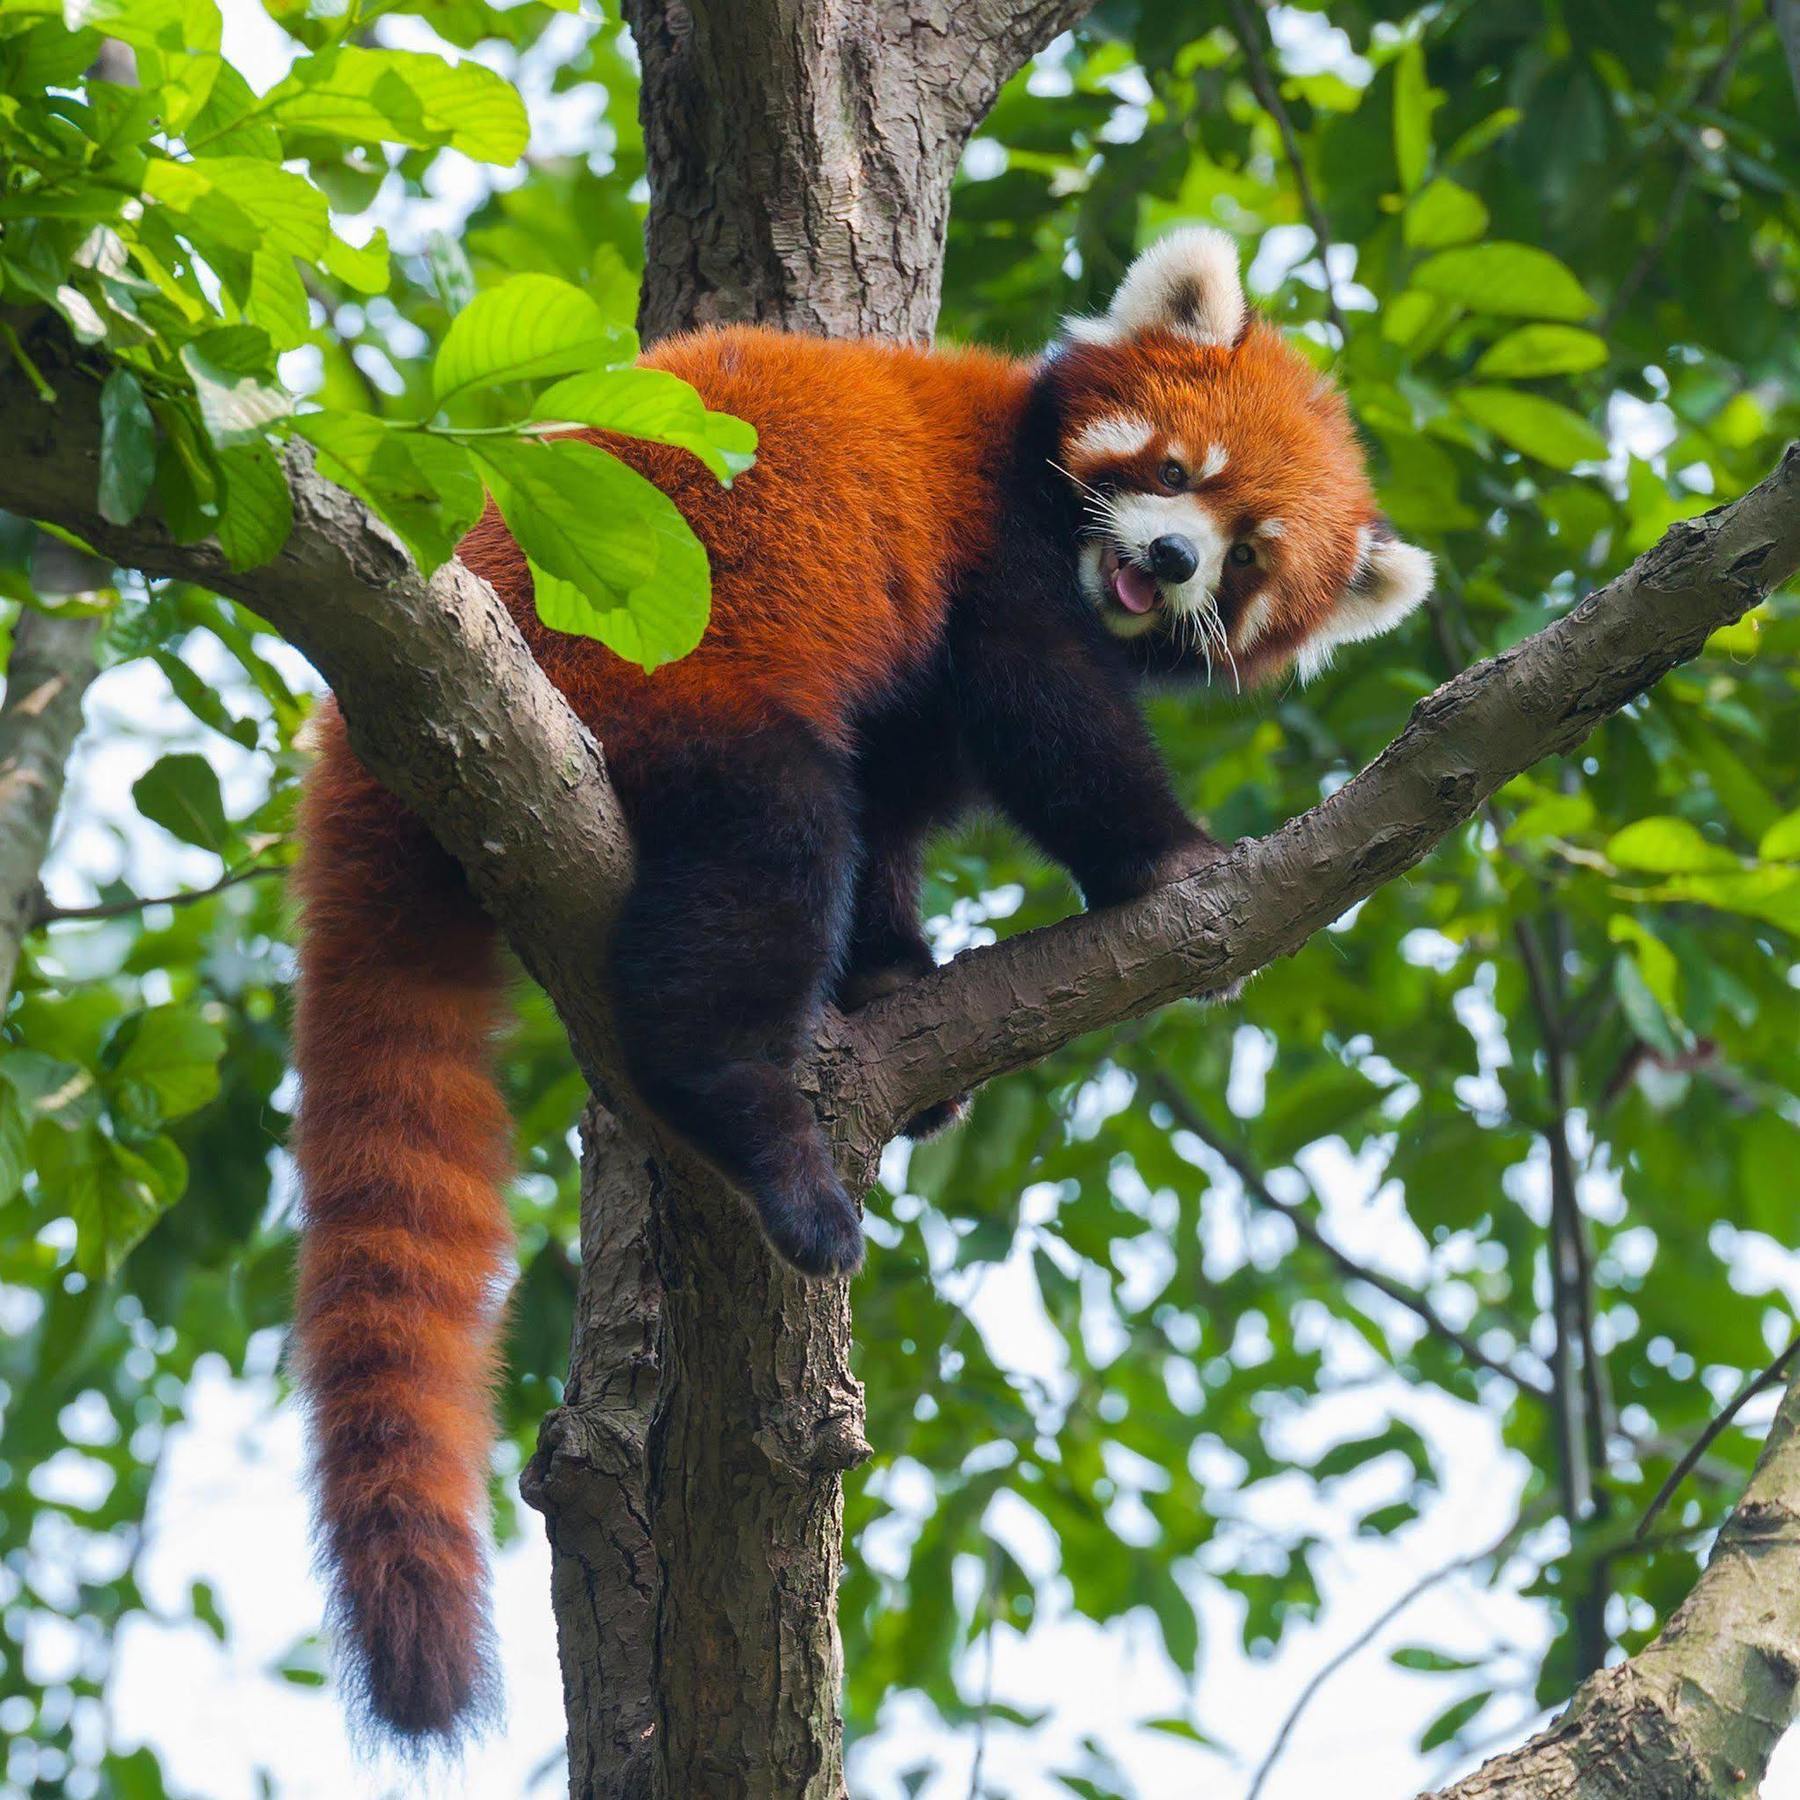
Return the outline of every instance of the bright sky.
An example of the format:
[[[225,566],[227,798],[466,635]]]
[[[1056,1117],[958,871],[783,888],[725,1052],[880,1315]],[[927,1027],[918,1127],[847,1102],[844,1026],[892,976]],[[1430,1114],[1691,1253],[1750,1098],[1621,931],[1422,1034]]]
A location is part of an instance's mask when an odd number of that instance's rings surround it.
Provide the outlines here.
[[[356,1756],[331,1689],[295,1686],[273,1672],[291,1646],[319,1625],[322,1594],[310,1571],[299,1422],[268,1376],[235,1384],[219,1365],[201,1375],[155,1496],[140,1577],[150,1607],[167,1617],[186,1613],[192,1583],[211,1583],[231,1631],[223,1647],[204,1628],[135,1617],[120,1641],[110,1704],[120,1745],[154,1744],[176,1791],[211,1800],[371,1800],[392,1795],[500,1797],[563,1792],[561,1708],[545,1544],[534,1527],[497,1561],[496,1611],[507,1694],[505,1730],[454,1766],[407,1772]],[[1337,1486],[1329,1506],[1301,1479],[1265,1489],[1261,1521],[1277,1530],[1304,1523],[1323,1539],[1324,1622],[1292,1631],[1276,1659],[1253,1665],[1238,1650],[1239,1603],[1202,1577],[1191,1584],[1202,1618],[1204,1683],[1191,1695],[1168,1663],[1147,1613],[1099,1630],[1052,1603],[1026,1635],[1002,1633],[991,1672],[993,1698],[1052,1715],[1040,1730],[993,1725],[982,1758],[986,1785],[1017,1800],[1067,1796],[1049,1772],[1081,1767],[1081,1739],[1096,1738],[1150,1800],[1241,1794],[1300,1686],[1420,1577],[1493,1540],[1510,1518],[1526,1471],[1480,1412],[1383,1377],[1362,1341],[1346,1330],[1327,1339],[1335,1372],[1369,1381],[1313,1407],[1294,1435],[1318,1447],[1401,1416],[1434,1447],[1446,1485],[1418,1522],[1389,1540],[1356,1540],[1353,1521],[1396,1491],[1399,1475],[1390,1459]],[[1396,1800],[1454,1772],[1409,1750],[1420,1728],[1460,1690],[1392,1667],[1386,1650],[1413,1641],[1476,1654],[1503,1643],[1532,1668],[1546,1637],[1540,1608],[1453,1577],[1435,1586],[1323,1688],[1265,1790],[1267,1800]],[[61,899],[123,870],[146,892],[210,878],[212,859],[178,848],[116,803],[142,769],[176,742],[204,750],[220,766],[229,803],[249,800],[261,785],[254,759],[215,738],[201,739],[154,669],[138,664],[103,675],[88,704],[90,732],[78,761],[49,882]],[[924,1800],[967,1796],[976,1737],[941,1731],[923,1707],[896,1703],[851,1761],[855,1800],[904,1800],[900,1775],[933,1751],[947,1770],[922,1790]],[[1353,1255],[1416,1280],[1424,1248],[1395,1199],[1343,1154],[1324,1153],[1311,1170],[1327,1199],[1326,1230]],[[971,1308],[997,1362],[1054,1381],[1062,1350],[1040,1309],[1024,1247],[985,1277]],[[225,0],[227,52],[260,90],[281,74],[281,37],[253,0]],[[540,147],[590,143],[595,121],[588,101],[548,95],[542,59],[522,74]],[[1031,1572],[1051,1569],[1043,1525],[1021,1504],[997,1506],[988,1523]],[[429,221],[411,211],[407,237],[431,225],[454,229],[480,178],[448,158]],[[1277,12],[1278,31],[1320,66],[1343,66],[1344,42],[1313,15]],[[1133,1725],[1166,1714],[1188,1714],[1225,1744],[1224,1756]],[[53,1679],[79,1646],[51,1628],[29,1647],[35,1676]],[[1529,1700],[1498,1704],[1484,1726],[1504,1748],[1527,1733]],[[1789,1744],[1763,1790],[1773,1800],[1800,1800],[1800,1746]],[[1247,1248],[1231,1234],[1236,1208],[1221,1203],[1208,1255],[1236,1260]],[[921,1502],[929,1488],[922,1470],[895,1473],[895,1497]],[[1239,1079],[1260,1081],[1255,1034],[1242,1033]],[[979,1650],[961,1672],[964,1694],[978,1697],[988,1676]],[[1800,1294],[1800,1259],[1757,1271]],[[1654,439],[1659,421],[1633,416],[1614,425]],[[258,704],[248,689],[227,696],[240,713]],[[1240,1538],[1213,1554],[1253,1554]]]

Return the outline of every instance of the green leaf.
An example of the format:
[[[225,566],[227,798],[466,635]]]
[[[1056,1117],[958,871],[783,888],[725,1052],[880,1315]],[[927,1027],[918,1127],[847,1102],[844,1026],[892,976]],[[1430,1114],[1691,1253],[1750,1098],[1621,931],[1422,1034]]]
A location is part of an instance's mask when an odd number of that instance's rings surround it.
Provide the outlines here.
[[[1478,313],[1571,321],[1583,320],[1594,311],[1594,303],[1568,266],[1549,253],[1530,245],[1500,241],[1443,250],[1426,259],[1412,274],[1413,286],[1453,299]]]
[[[1637,919],[1625,914],[1615,914],[1608,922],[1608,937],[1613,943],[1630,945],[1635,955],[1638,970],[1649,992],[1664,1012],[1673,1017],[1679,1017],[1679,963],[1669,948]]]
[[[1421,1673],[1445,1673],[1467,1671],[1481,1666],[1477,1661],[1457,1657],[1423,1646],[1401,1646],[1390,1652],[1389,1660],[1397,1667]]]
[[[1446,1744],[1459,1735],[1487,1705],[1492,1698],[1491,1691],[1483,1690],[1467,1696],[1446,1708],[1426,1727],[1419,1740],[1419,1751],[1427,1752]]]
[[[387,427],[366,413],[322,412],[295,416],[290,428],[318,447],[320,471],[364,500],[396,531],[423,572],[429,574],[451,558],[460,539],[482,513],[484,494],[468,450],[445,438]]]
[[[268,425],[292,411],[292,400],[285,390],[265,378],[271,349],[267,335],[255,326],[220,326],[182,347],[181,360],[194,381],[201,419],[215,448],[262,442]]]
[[[193,1112],[216,1096],[220,1086],[219,1065],[227,1043],[223,1033],[193,1007],[170,1004],[126,1014],[104,1044],[101,1060],[109,1088],[119,1092],[136,1087],[154,1103],[147,1115],[158,1122]],[[147,1116],[140,1102],[137,1116]]]
[[[1635,1036],[1663,1056],[1672,1060],[1680,1055],[1682,1046],[1661,1005],[1651,990],[1636,959],[1630,956],[1618,956],[1613,963],[1614,990],[1626,1022]]]
[[[126,368],[114,368],[100,390],[101,440],[98,506],[101,515],[116,526],[130,523],[140,513],[155,477],[156,452],[154,423],[138,379]]]
[[[87,1125],[75,1131],[39,1133],[37,1174],[41,1188],[58,1210],[73,1220],[77,1232],[76,1267],[92,1280],[110,1279],[178,1192],[170,1193],[167,1184],[173,1171]]]
[[[1646,900],[1696,903],[1768,921],[1793,934],[1800,935],[1800,870],[1780,865],[1767,865],[1733,872],[1679,876],[1637,896]]]
[[[385,230],[377,229],[363,246],[352,246],[334,234],[329,240],[321,262],[326,271],[355,291],[369,296],[387,292],[391,277],[388,240]]]
[[[135,47],[173,52],[218,51],[221,41],[221,16],[215,0],[63,0],[63,21],[68,30],[94,29]]]
[[[238,250],[279,249],[312,261],[324,253],[330,235],[327,203],[323,194],[302,177],[260,158],[243,156],[211,156],[184,162],[154,156],[145,167],[143,192],[188,217],[202,232]]]
[[[282,161],[281,139],[274,126],[258,116],[261,102],[242,74],[229,62],[220,62],[204,104],[190,121],[184,134],[189,146],[202,145],[215,155],[247,156],[275,163]]]
[[[1455,400],[1462,411],[1513,448],[1558,469],[1570,469],[1580,462],[1603,460],[1607,454],[1606,441],[1588,421],[1570,409],[1532,393],[1502,387],[1470,386],[1455,390]]]
[[[679,447],[694,452],[719,481],[726,484],[752,462],[757,434],[752,426],[727,414],[709,411],[694,389],[678,377],[658,369],[633,367],[577,374],[553,385],[540,396],[533,409],[534,419],[568,422]]]
[[[245,318],[266,333],[273,351],[291,350],[304,342],[309,334],[310,321],[307,297],[294,257],[284,250],[259,250],[252,256],[250,293],[245,306]]]
[[[1410,248],[1433,249],[1466,243],[1483,235],[1489,225],[1489,212],[1482,199],[1459,184],[1441,176],[1422,188],[1409,203],[1403,218],[1403,236]]]
[[[638,354],[635,333],[609,323],[591,297],[570,283],[544,274],[522,274],[478,295],[452,322],[436,355],[433,374],[435,396],[440,405],[462,391],[504,382],[628,364]]]
[[[344,45],[299,60],[291,74],[265,97],[261,111],[288,131],[330,136],[356,143],[395,143],[423,149],[447,146],[480,161],[511,165],[524,153],[530,128],[523,100],[506,80],[472,59],[453,64],[434,54]]]
[[[1406,46],[1396,64],[1393,110],[1394,152],[1401,188],[1409,194],[1420,187],[1430,157],[1433,96],[1428,83],[1422,42],[1415,40]]]
[[[1800,809],[1776,821],[1764,834],[1759,845],[1758,855],[1765,862],[1800,862]]]
[[[1590,331],[1558,324],[1532,324],[1515,329],[1487,348],[1475,366],[1475,374],[1515,379],[1584,372],[1604,365],[1609,353],[1604,340]]]
[[[1736,871],[1742,867],[1741,860],[1728,850],[1704,837],[1695,825],[1674,816],[1653,816],[1636,821],[1612,835],[1605,850],[1609,859],[1620,867],[1661,874]]]
[[[159,759],[132,787],[133,800],[142,815],[185,842],[219,853],[231,839],[216,772],[204,757],[192,752],[174,752]]]
[[[216,535],[232,568],[244,571],[267,563],[280,551],[292,528],[293,516],[290,490],[279,458],[265,441],[252,441],[220,450],[218,461],[226,485]]]
[[[533,566],[538,614],[551,628],[596,637],[627,660],[651,670],[688,653],[703,634],[710,607],[710,575],[705,552],[677,508],[659,489],[599,447],[573,439],[544,442],[480,439],[477,455],[495,477],[502,513]]]

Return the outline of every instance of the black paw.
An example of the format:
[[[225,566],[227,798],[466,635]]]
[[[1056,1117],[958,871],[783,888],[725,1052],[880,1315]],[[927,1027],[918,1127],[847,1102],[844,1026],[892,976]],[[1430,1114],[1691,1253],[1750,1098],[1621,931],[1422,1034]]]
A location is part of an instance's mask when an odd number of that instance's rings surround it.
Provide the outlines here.
[[[845,1189],[833,1179],[796,1191],[758,1194],[758,1209],[771,1244],[784,1261],[805,1275],[817,1278],[852,1276],[861,1266],[864,1253],[864,1238],[859,1211]]]
[[[835,1000],[841,1011],[854,1012],[874,1000],[895,991],[934,969],[935,963],[928,953],[921,950],[918,955],[901,960],[854,966],[847,970],[838,985]]]
[[[921,1110],[901,1127],[900,1135],[918,1141],[933,1137],[964,1122],[972,1107],[972,1095],[966,1091],[947,1100]]]

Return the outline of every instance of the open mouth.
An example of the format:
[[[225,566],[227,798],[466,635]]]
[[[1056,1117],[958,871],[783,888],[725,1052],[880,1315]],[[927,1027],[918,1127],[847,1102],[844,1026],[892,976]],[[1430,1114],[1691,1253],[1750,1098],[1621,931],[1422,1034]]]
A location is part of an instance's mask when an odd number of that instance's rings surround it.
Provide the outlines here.
[[[1102,589],[1109,602],[1125,614],[1140,617],[1153,613],[1163,605],[1161,586],[1150,573],[1133,562],[1123,558],[1115,545],[1108,543],[1103,550],[1099,571]]]

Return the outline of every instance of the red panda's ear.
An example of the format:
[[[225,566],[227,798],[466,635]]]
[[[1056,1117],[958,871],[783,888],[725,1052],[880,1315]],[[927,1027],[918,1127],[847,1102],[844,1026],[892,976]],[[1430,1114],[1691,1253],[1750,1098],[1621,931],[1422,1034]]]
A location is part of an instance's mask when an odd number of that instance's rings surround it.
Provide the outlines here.
[[[1431,594],[1435,563],[1429,553],[1400,539],[1387,519],[1379,516],[1359,530],[1356,565],[1351,578],[1324,621],[1301,648],[1296,659],[1302,680],[1309,680],[1329,665],[1337,646],[1376,637],[1393,629]]]
[[[1068,335],[1085,342],[1117,343],[1151,330],[1167,331],[1209,346],[1230,347],[1241,337],[1248,316],[1235,241],[1223,231],[1208,227],[1192,227],[1169,233],[1140,254],[1130,266],[1104,318],[1066,320]]]

